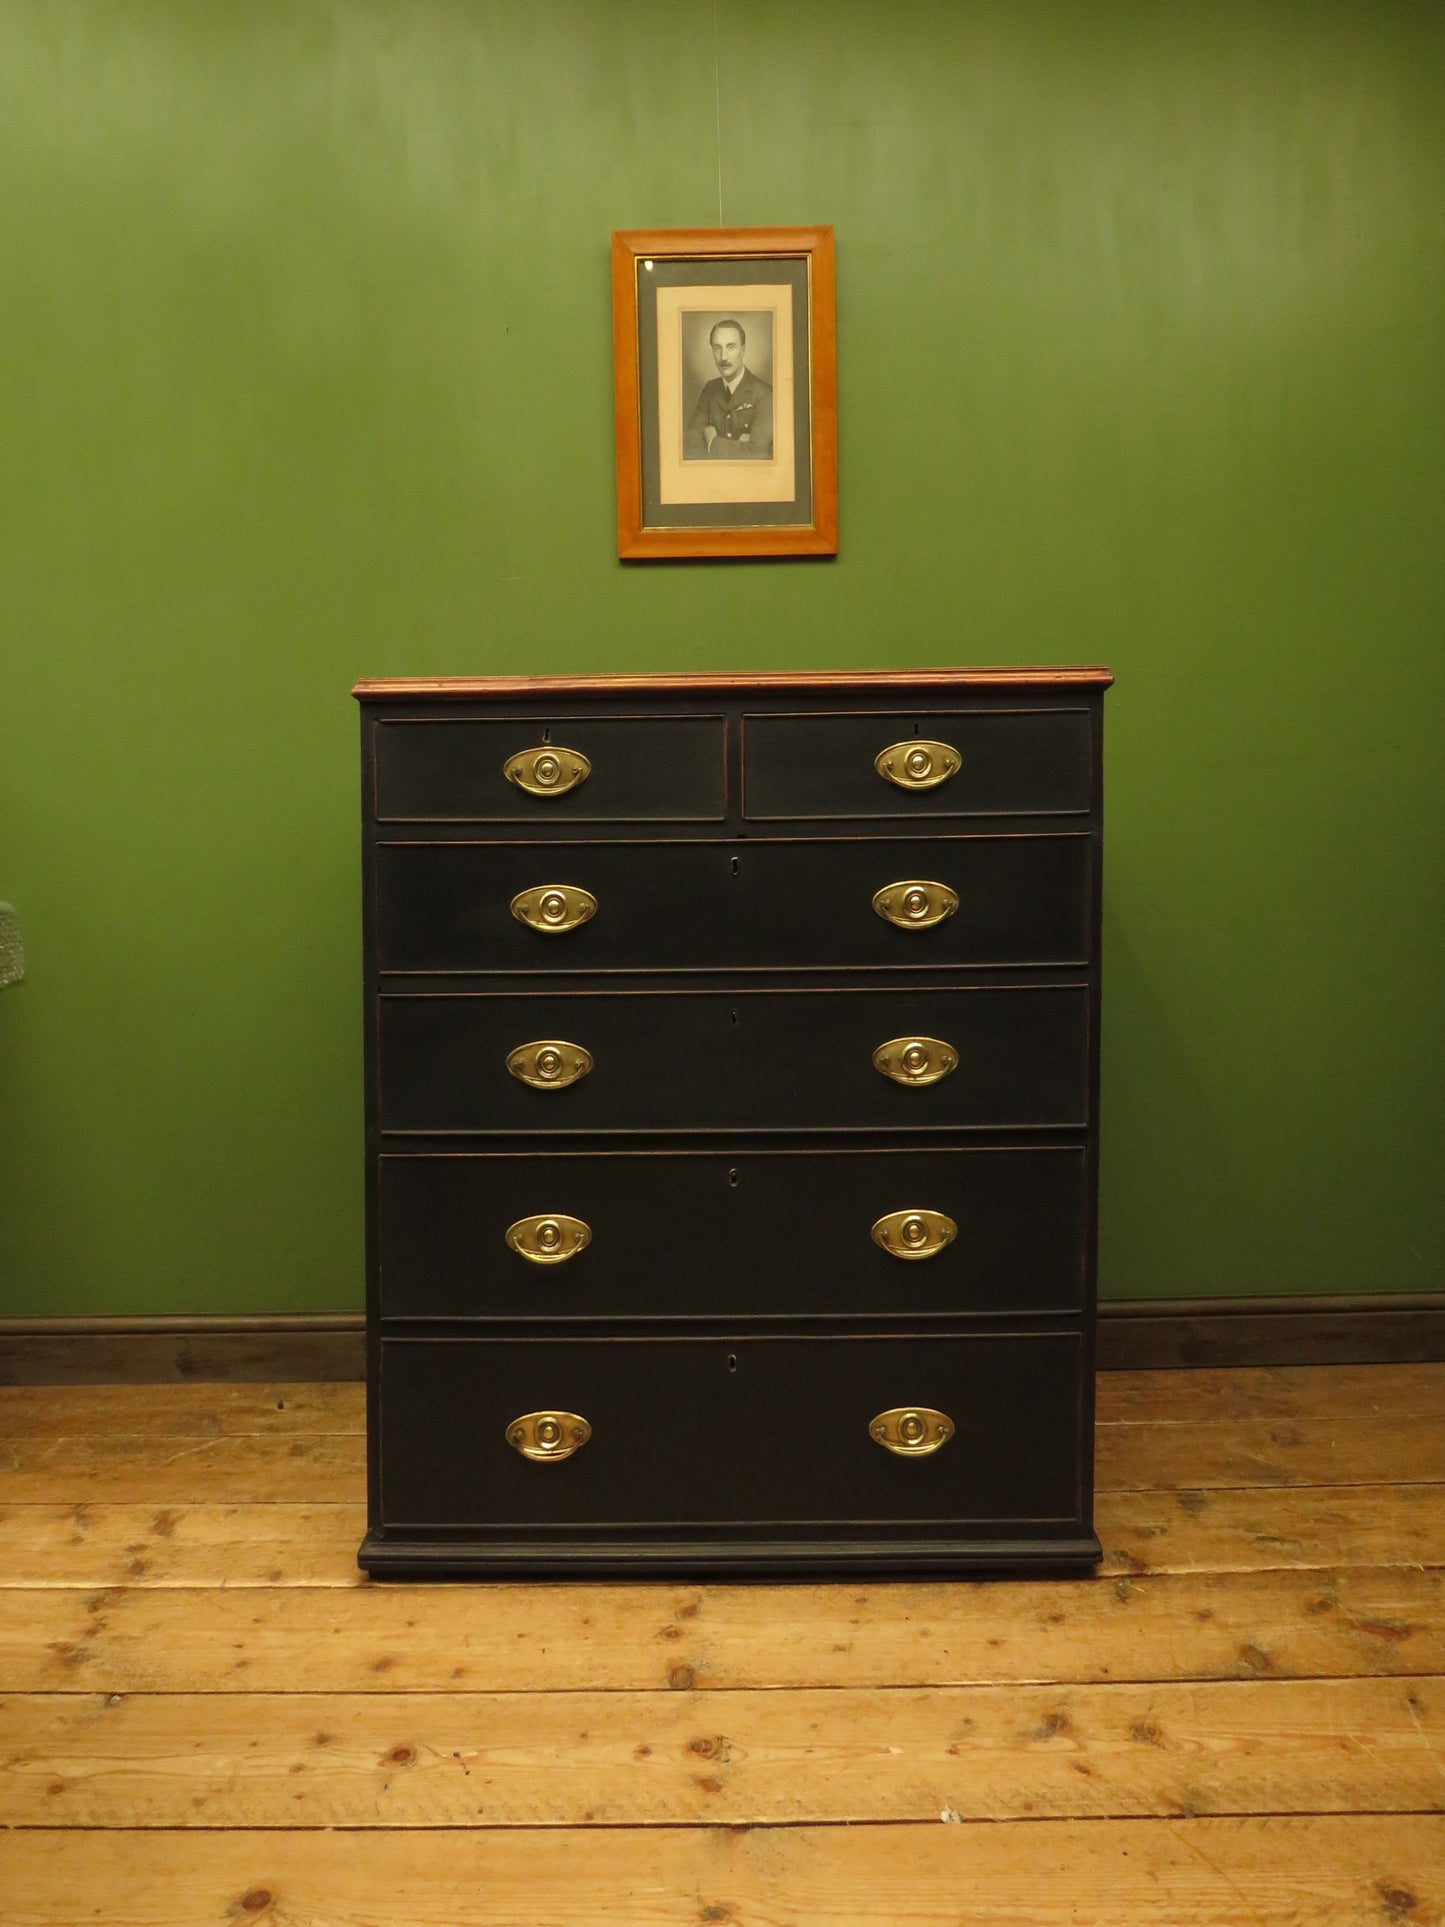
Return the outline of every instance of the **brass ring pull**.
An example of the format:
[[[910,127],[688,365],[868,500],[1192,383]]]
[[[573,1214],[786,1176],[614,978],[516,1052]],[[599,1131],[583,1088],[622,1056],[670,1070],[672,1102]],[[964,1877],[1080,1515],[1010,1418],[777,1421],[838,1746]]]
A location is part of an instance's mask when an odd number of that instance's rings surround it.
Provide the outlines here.
[[[876,892],[872,900],[874,910],[881,917],[898,927],[908,930],[925,930],[936,926],[957,912],[959,901],[956,891],[939,882],[911,879],[888,885]]]
[[[531,929],[543,934],[565,934],[589,920],[597,910],[597,899],[590,892],[574,886],[552,884],[536,886],[518,893],[510,902],[512,916]]]
[[[591,1054],[583,1047],[563,1040],[545,1039],[518,1046],[509,1053],[506,1062],[508,1073],[530,1087],[541,1090],[564,1089],[589,1073],[593,1066]]]
[[[953,1438],[955,1429],[952,1419],[936,1409],[923,1407],[892,1408],[878,1415],[870,1424],[870,1433],[877,1443],[896,1455],[915,1458],[930,1455]]]
[[[505,778],[530,795],[545,798],[564,794],[584,781],[591,772],[590,760],[580,752],[560,747],[544,746],[519,752],[508,758],[502,767]]]
[[[891,745],[879,752],[874,765],[878,774],[898,787],[912,791],[932,789],[955,775],[961,766],[960,752],[953,746],[935,740],[913,739]]]
[[[526,1458],[535,1462],[559,1461],[569,1457],[587,1443],[591,1435],[591,1426],[581,1415],[560,1411],[538,1411],[516,1418],[506,1427],[506,1441]]]
[[[878,1072],[904,1086],[921,1086],[934,1084],[957,1069],[958,1057],[954,1048],[942,1040],[923,1037],[889,1039],[874,1051],[872,1061]]]
[[[591,1240],[591,1229],[583,1220],[561,1213],[523,1218],[509,1226],[505,1234],[507,1245],[525,1259],[538,1264],[556,1264],[564,1262],[584,1250]]]
[[[957,1234],[957,1222],[945,1214],[933,1210],[915,1209],[887,1214],[876,1221],[871,1230],[872,1239],[889,1255],[905,1260],[921,1260],[937,1255],[953,1241]]]

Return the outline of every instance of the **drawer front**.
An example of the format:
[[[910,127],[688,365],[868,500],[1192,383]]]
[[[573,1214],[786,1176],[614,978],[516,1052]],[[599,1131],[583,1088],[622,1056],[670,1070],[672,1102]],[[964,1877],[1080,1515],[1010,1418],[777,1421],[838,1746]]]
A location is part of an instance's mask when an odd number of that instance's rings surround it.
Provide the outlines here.
[[[744,814],[754,819],[901,818],[1089,811],[1091,790],[1091,739],[1089,711],[1081,708],[1043,710],[751,715],[743,723]],[[928,787],[902,788],[877,771],[874,760],[889,748],[914,742],[939,744],[956,753],[958,768],[944,780]]]
[[[374,730],[375,772],[374,813],[378,821],[487,821],[525,824],[588,821],[701,821],[722,819],[726,811],[725,720],[719,716],[579,718],[535,716],[500,719],[398,719],[377,721]],[[565,766],[551,791],[535,795],[506,776],[508,760],[535,751],[582,756],[591,768],[568,788]]]
[[[389,1318],[848,1317],[1078,1311],[1085,1301],[1086,1165],[1083,1149],[988,1149],[941,1151],[496,1154],[382,1156],[379,1168],[380,1313]],[[945,1217],[957,1228],[948,1242],[911,1257],[897,1229],[885,1228],[886,1246],[871,1235],[876,1224],[919,1209]],[[585,1226],[585,1244],[570,1235],[562,1258],[528,1256],[507,1241],[509,1227],[561,1217]]]
[[[1087,962],[1090,949],[1090,839],[1078,833],[1054,836],[827,839],[726,843],[381,843],[375,848],[378,964],[382,972],[568,971],[868,967]],[[907,904],[890,904],[901,925],[875,909],[875,895],[895,884],[920,879],[951,890],[958,907],[935,923],[909,924]],[[512,913],[514,899],[559,884],[596,901],[586,919],[560,931]]]
[[[902,1338],[392,1339],[381,1345],[381,1516],[385,1526],[499,1528],[511,1533],[599,1527],[747,1526],[763,1535],[824,1534],[842,1524],[949,1534],[1011,1522],[1058,1523],[1080,1517],[1081,1341],[1075,1334]],[[550,1463],[529,1460],[507,1442],[514,1420],[539,1412],[574,1414],[586,1420],[591,1436],[572,1456]],[[955,1430],[946,1444],[925,1457],[902,1458],[877,1443],[870,1428],[881,1413],[915,1406],[946,1414]]]
[[[1040,988],[765,992],[607,992],[498,995],[382,995],[378,1000],[380,1119],[384,1132],[566,1132],[585,1131],[1083,1127],[1088,1112],[1088,991],[1083,985]],[[957,1068],[932,1084],[900,1085],[874,1067],[874,1052],[888,1042],[938,1039],[957,1056]],[[508,1072],[511,1053],[549,1039],[588,1053],[592,1068],[565,1087],[533,1088]]]

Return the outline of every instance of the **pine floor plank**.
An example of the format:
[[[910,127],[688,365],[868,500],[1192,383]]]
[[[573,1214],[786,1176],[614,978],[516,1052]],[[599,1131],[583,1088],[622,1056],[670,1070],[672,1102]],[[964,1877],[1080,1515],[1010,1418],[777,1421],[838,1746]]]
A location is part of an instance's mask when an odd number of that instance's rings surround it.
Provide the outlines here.
[[[1069,1927],[1424,1927],[1445,1910],[1445,1824],[1438,1817],[1365,1815],[1234,1819],[1003,1822],[978,1825],[545,1831],[103,1833],[17,1831],[0,1838],[0,1875],[8,1927],[74,1927],[92,1919],[113,1927],[233,1927],[250,1921],[300,1927],[783,1927]]]
[[[1339,1418],[1229,1420],[1149,1425],[1100,1425],[1096,1432],[1095,1484],[1097,1492],[1298,1486],[1445,1483],[1445,1410],[1431,1418],[1358,1416],[1352,1413]]]
[[[38,1696],[0,1697],[0,1826],[73,1828],[611,1826],[937,1821],[946,1810],[966,1820],[1445,1810],[1445,1681],[1349,1680],[1325,1681],[779,1692],[445,1695]]]
[[[354,1590],[11,1589],[0,1592],[0,1692],[558,1691],[956,1685],[998,1682],[1364,1677],[1445,1673],[1445,1572],[1392,1567],[1351,1571],[1162,1575],[1111,1580],[1014,1581],[871,1586],[475,1585],[369,1586]]]
[[[171,1435],[197,1438],[254,1432],[364,1432],[365,1394],[362,1384],[183,1382],[171,1384],[0,1387],[0,1438]],[[1101,1373],[1097,1381],[1097,1414],[1100,1425],[1367,1417],[1439,1419],[1445,1408],[1445,1362],[1404,1365],[1249,1368]]]
[[[1099,1573],[1195,1572],[1403,1565],[1430,1567],[1445,1565],[1445,1485],[1380,1485],[1103,1494],[1096,1502],[1095,1523],[1105,1553]]]
[[[0,1387],[0,1438],[65,1438],[114,1435],[201,1438],[257,1433],[291,1436],[303,1432],[361,1434],[365,1429],[365,1386],[353,1382],[281,1384],[201,1381],[179,1383]]]
[[[9,1586],[352,1587],[365,1583],[355,1557],[365,1526],[365,1508],[356,1504],[109,1505],[0,1505],[0,1540],[9,1550],[9,1564],[0,1571],[0,1589]],[[1095,1522],[1105,1551],[1100,1575],[1402,1565],[1445,1566],[1445,1485],[1278,1488],[1099,1495]]]
[[[1390,1365],[1358,1365],[1104,1372],[1096,1380],[1097,1417],[1101,1424],[1198,1422],[1273,1419],[1346,1419],[1353,1416],[1438,1419],[1445,1408],[1445,1362]]]
[[[303,1431],[212,1436],[113,1434],[108,1436],[0,1438],[0,1501],[49,1504],[344,1503],[361,1499],[364,1484],[365,1440],[361,1434]],[[1250,1420],[1099,1427],[1096,1436],[1096,1490],[1101,1493],[1267,1487],[1445,1483],[1445,1418],[1353,1417],[1336,1420]]]

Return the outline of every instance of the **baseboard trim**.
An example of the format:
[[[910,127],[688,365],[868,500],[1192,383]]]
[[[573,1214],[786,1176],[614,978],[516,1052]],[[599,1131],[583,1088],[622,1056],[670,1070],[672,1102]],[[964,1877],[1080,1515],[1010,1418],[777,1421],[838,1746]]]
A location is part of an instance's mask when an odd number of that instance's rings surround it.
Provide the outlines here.
[[[295,1315],[27,1318],[0,1319],[0,1385],[219,1381],[288,1382],[361,1380],[365,1374],[365,1328],[360,1313]],[[1420,1362],[1445,1361],[1445,1293],[1384,1296],[1198,1299],[1111,1301],[1100,1306],[1097,1354],[1099,1370]]]
[[[1445,1293],[1420,1294],[1113,1301],[1100,1306],[1096,1363],[1100,1370],[1434,1362],[1445,1360]]]
[[[211,1316],[26,1318],[0,1319],[0,1385],[45,1384],[160,1383],[192,1380],[288,1383],[359,1380],[365,1378],[365,1325],[360,1313]]]

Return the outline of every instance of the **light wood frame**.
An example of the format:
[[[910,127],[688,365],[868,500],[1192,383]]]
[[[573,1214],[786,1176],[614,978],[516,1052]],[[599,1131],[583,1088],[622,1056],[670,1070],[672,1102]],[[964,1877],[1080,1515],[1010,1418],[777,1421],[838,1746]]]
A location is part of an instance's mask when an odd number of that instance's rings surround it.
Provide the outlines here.
[[[616,231],[612,238],[612,264],[618,527],[618,554],[623,559],[833,555],[838,547],[836,371],[836,333],[833,230],[829,226],[787,228]],[[689,523],[687,503],[649,512],[645,497],[648,460],[644,450],[644,401],[650,374],[641,368],[638,281],[640,262],[719,263],[734,273],[739,263],[753,259],[759,263],[759,281],[767,280],[768,263],[783,260],[806,263],[807,463],[810,498],[799,511],[807,519],[785,520],[789,504],[771,503],[755,523],[714,526],[703,507]]]

